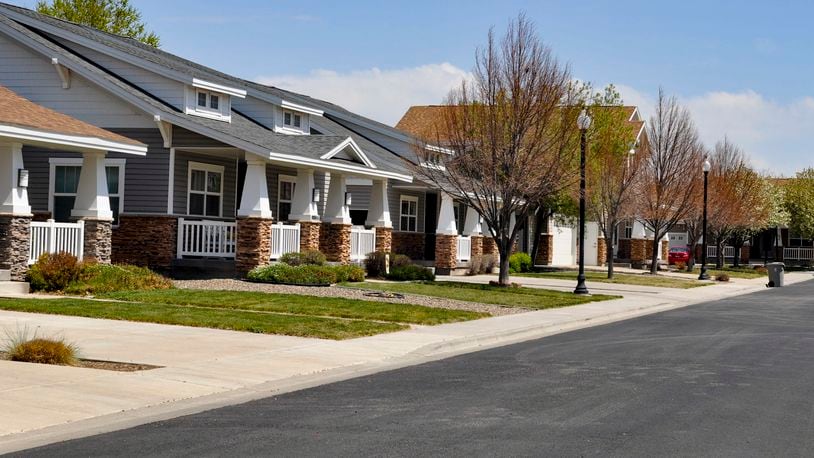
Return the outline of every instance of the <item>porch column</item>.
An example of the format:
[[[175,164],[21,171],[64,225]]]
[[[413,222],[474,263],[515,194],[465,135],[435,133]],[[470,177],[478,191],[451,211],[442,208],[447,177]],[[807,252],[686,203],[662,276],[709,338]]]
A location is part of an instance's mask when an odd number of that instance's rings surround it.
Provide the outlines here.
[[[85,222],[84,229],[84,258],[103,263],[111,263],[112,228],[113,214],[110,208],[106,175],[104,152],[84,152],[83,161],[74,207],[71,212],[71,217]]]
[[[0,143],[0,200],[0,270],[10,270],[10,279],[16,281],[24,281],[28,266],[28,261],[30,241],[30,224],[32,219],[31,208],[28,202],[27,187],[19,187],[19,170],[24,169],[22,154],[22,143]]]
[[[385,178],[381,180],[373,180],[372,184],[370,205],[366,222],[366,226],[374,226],[376,229],[376,250],[386,252],[392,251],[392,223],[389,210],[388,189],[388,182]]]
[[[453,199],[448,193],[441,192],[441,202],[436,233],[435,260],[436,274],[443,275],[449,275],[453,269],[457,268],[457,238],[458,236],[457,225],[454,213],[454,203]]]
[[[467,207],[466,212],[464,227],[463,231],[464,235],[469,236],[471,240],[471,251],[470,253],[471,259],[475,259],[476,256],[481,257],[483,254],[483,240],[481,218],[477,211],[471,207]]]
[[[266,174],[266,162],[256,159],[247,159],[247,170],[236,221],[237,229],[237,238],[235,258],[235,267],[237,272],[243,274],[256,267],[266,265],[270,262],[271,250],[272,213],[270,207]]]
[[[644,226],[640,221],[636,220],[633,224],[631,233],[630,246],[630,256],[631,266],[635,268],[643,268],[648,258],[647,253],[648,247],[650,243],[647,239],[647,232]]]
[[[326,197],[326,206],[324,215],[320,245],[321,250],[329,261],[346,264],[350,262],[351,250],[351,220],[346,199],[346,177],[339,173],[331,172],[328,193]]]
[[[299,222],[301,230],[300,247],[300,251],[313,250],[319,250],[320,226],[317,204],[313,200],[313,191],[315,187],[314,174],[314,169],[298,169],[291,211],[289,219]]]

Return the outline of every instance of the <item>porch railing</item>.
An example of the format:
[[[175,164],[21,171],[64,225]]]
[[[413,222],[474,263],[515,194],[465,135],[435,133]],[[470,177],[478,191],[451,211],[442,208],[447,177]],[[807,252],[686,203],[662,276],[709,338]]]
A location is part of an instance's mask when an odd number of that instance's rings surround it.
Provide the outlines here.
[[[362,262],[368,254],[375,251],[375,245],[376,239],[375,228],[369,229],[365,229],[361,227],[351,227],[351,252],[350,256],[352,262]]]
[[[472,243],[471,237],[458,236],[457,241],[457,253],[456,257],[459,262],[469,261],[471,257],[471,253]]]
[[[178,223],[177,256],[178,260],[185,256],[194,256],[220,258],[234,258],[236,250],[236,236],[237,228],[235,222],[210,221],[204,220],[189,221],[179,217]]]
[[[290,252],[300,252],[300,235],[301,233],[299,224],[290,225],[286,225],[282,223],[272,224],[272,240],[271,259],[278,259],[283,255]]]
[[[730,259],[734,258],[735,251],[734,247],[730,246],[725,246],[723,251],[724,259]],[[717,258],[717,246],[707,246],[707,258]]]
[[[42,254],[48,253],[67,252],[75,256],[79,259],[83,259],[84,243],[84,221],[79,221],[76,223],[59,223],[51,219],[44,222],[31,222],[30,229],[30,246],[28,264],[34,264]]]
[[[784,249],[784,260],[814,260],[814,248],[810,247],[788,247]]]

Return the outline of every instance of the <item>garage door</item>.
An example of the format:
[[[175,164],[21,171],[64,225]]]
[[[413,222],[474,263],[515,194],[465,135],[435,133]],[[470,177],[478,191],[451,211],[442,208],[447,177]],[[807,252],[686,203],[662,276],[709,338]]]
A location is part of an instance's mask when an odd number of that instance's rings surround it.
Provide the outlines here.
[[[553,249],[552,264],[556,265],[571,266],[576,264],[575,253],[576,249],[575,242],[574,228],[566,226],[560,226],[554,223],[553,228]]]

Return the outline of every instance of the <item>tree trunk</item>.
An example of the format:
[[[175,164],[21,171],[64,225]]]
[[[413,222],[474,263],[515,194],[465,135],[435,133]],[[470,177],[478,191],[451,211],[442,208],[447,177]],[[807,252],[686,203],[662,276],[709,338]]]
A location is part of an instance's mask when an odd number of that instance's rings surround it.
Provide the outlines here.
[[[723,242],[719,239],[720,240],[716,240],[716,269],[720,269],[723,268],[724,260],[723,246]]]
[[[508,243],[501,237],[498,243],[498,248],[500,260],[499,267],[499,274],[498,281],[501,286],[510,286],[509,273],[509,258],[511,250],[510,246],[507,249],[507,245],[511,245],[511,243]]]
[[[537,254],[538,254],[541,237],[542,233],[541,228],[545,226],[547,228],[546,224],[547,220],[548,210],[542,208],[536,213],[535,231],[531,253],[532,263],[536,265]]]
[[[740,267],[740,255],[743,244],[733,243],[734,250],[733,263],[733,267],[737,268]]]
[[[653,243],[653,248],[652,252],[651,261],[650,274],[656,274],[658,269],[658,255],[659,251],[660,239],[654,236]]]
[[[607,279],[613,279],[614,273],[614,267],[613,244],[612,246],[613,237],[605,238],[606,248],[607,275]]]

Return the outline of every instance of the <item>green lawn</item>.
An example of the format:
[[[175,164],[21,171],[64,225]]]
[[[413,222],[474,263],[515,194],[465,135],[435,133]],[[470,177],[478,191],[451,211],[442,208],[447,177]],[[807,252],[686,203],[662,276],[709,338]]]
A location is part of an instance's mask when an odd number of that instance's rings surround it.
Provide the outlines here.
[[[589,271],[585,271],[586,279],[590,282],[595,282],[660,287],[685,289],[709,285],[710,283],[702,282],[688,278],[678,278],[661,275],[641,274],[626,274],[614,273],[614,279],[607,279],[607,272]],[[568,279],[576,281],[577,271],[553,271],[551,272],[528,273],[512,274],[517,276],[541,278]]]
[[[713,277],[720,273],[725,273],[733,278],[752,279],[763,277],[767,279],[768,275],[766,272],[759,272],[750,267],[743,267],[739,268],[725,267],[721,269],[716,269],[713,267],[708,266],[707,269],[708,274]],[[700,272],[700,265],[697,264],[692,272],[679,271],[677,272],[688,276],[695,276],[696,279]]]
[[[344,286],[369,289],[446,298],[464,301],[492,304],[511,307],[519,307],[533,309],[543,309],[575,305],[585,303],[619,298],[619,296],[598,295],[582,296],[569,293],[541,289],[525,288],[506,288],[487,285],[455,282],[386,283],[382,282],[366,282],[364,283],[349,283]]]
[[[307,296],[241,292],[169,289],[144,292],[109,293],[108,297],[129,301],[121,302],[80,299],[0,299],[0,309],[17,311],[166,324],[339,340],[408,329],[409,324],[435,324],[469,320],[489,316],[482,313],[434,308],[415,305]]]

